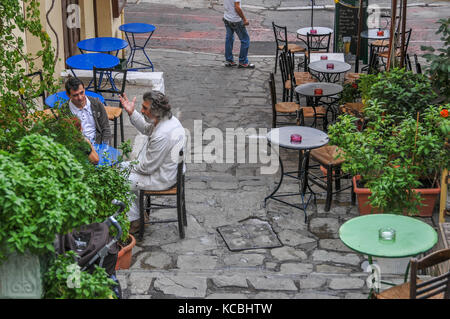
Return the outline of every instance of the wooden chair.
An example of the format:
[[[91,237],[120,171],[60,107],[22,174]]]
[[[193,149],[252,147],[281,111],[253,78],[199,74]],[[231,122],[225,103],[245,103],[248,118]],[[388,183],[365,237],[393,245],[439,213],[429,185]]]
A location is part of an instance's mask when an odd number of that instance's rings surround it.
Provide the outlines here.
[[[302,84],[314,82],[318,81],[308,72],[294,72],[294,68],[295,64],[294,54],[290,52],[282,52],[280,55],[280,69],[284,69],[282,71],[283,86],[285,89],[286,96],[287,97],[283,96],[283,101],[293,101],[293,95],[295,87]],[[297,101],[299,101],[298,95],[297,97]]]
[[[404,65],[408,64],[407,63],[406,56],[412,31],[412,29],[407,30],[409,31],[405,31],[405,37],[406,39],[404,48],[405,56]],[[377,59],[377,57],[381,58],[381,61],[384,67],[386,67],[386,62],[383,60],[388,58],[388,54],[389,54],[388,50],[385,50],[380,52],[376,53],[375,59]],[[399,47],[395,48],[395,56],[397,57],[401,57],[401,49],[402,48]],[[397,34],[396,32],[396,37],[400,37],[402,33]]]
[[[293,122],[277,122],[277,116],[295,116],[297,125],[299,124],[299,116],[298,112],[300,109],[300,104],[293,102],[277,102],[276,89],[274,75],[271,71],[269,79],[269,84],[271,96],[272,106],[272,128],[274,128],[278,125],[293,125]]]
[[[275,37],[276,44],[276,48],[275,67],[274,74],[277,71],[278,55],[280,51],[285,52],[291,52],[293,53],[304,52],[307,50],[306,49],[297,44],[289,43],[288,44],[287,33],[287,27],[279,26],[272,22],[272,25]]]
[[[108,68],[96,68],[95,65],[93,69],[94,75],[94,89],[96,93],[108,93],[112,96],[118,96],[123,94],[125,90],[126,83],[127,69],[123,70]],[[114,148],[117,148],[117,120],[120,119],[121,142],[124,143],[123,113],[123,108],[118,97],[114,99],[112,98],[105,98],[105,101],[109,101],[118,103],[120,105],[118,107],[105,105],[105,109],[108,116],[108,119],[114,123]],[[106,74],[112,77],[112,72],[115,72],[116,76],[119,74],[122,74],[122,84],[119,90],[115,85],[113,78],[111,81],[104,80],[103,82],[114,83],[114,85],[108,86],[104,86],[101,82],[97,77],[102,77]]]
[[[177,167],[177,180],[176,185],[166,190],[153,190],[146,188],[140,189],[139,194],[140,229],[139,231],[138,240],[142,240],[144,233],[144,228],[145,224],[158,223],[178,222],[178,227],[179,235],[182,240],[185,236],[185,232],[184,227],[187,227],[187,222],[185,200],[185,183],[184,162],[184,154],[183,150],[180,150],[179,155],[179,161]],[[164,209],[167,208],[177,208],[177,219],[170,219],[158,221],[151,221],[145,222],[145,212],[146,210],[149,214],[152,209]],[[176,206],[165,204],[157,204],[151,202],[151,197],[160,197],[162,196],[176,196]],[[147,201],[144,199],[147,198]]]
[[[354,205],[356,199],[355,194],[353,191],[353,183],[344,188],[341,188],[341,179],[351,179],[351,174],[343,174],[341,171],[341,165],[346,160],[342,157],[336,159],[337,155],[339,154],[343,155],[343,152],[340,151],[337,146],[331,145],[326,145],[319,148],[311,150],[310,155],[312,159],[319,163],[318,165],[309,165],[308,180],[326,191],[326,198],[325,211],[328,212],[331,206],[333,195],[341,192],[347,189],[351,188],[351,197],[352,205]],[[325,182],[323,181],[323,177],[314,173],[313,168],[318,168],[319,164],[324,167],[327,173]],[[333,180],[335,184],[335,191],[333,191]]]
[[[450,260],[450,249],[443,249],[430,254],[421,259],[411,258],[410,263],[411,270],[410,277],[410,281],[398,286],[395,286],[379,293],[374,293],[374,298],[379,299],[450,299],[450,271],[441,275],[425,281],[417,278],[419,271],[429,268]]]

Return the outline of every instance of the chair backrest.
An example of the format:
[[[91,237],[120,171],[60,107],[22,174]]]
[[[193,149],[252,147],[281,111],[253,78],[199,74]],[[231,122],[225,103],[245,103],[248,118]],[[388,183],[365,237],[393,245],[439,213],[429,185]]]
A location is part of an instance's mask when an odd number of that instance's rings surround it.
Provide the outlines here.
[[[444,249],[435,252],[419,260],[415,258],[411,259],[410,299],[426,299],[437,295],[443,293],[445,299],[450,299],[450,271],[437,277],[431,279],[420,283],[417,282],[418,271],[428,268],[446,261],[450,260],[450,249]]]
[[[287,53],[283,51],[280,55],[279,58],[279,63],[281,75],[283,83],[283,87],[287,81],[289,80],[289,71],[287,63]]]
[[[271,96],[272,107],[272,111],[275,112],[275,106],[277,102],[276,91],[275,81],[274,77],[274,73],[271,72],[269,76],[269,84]]]
[[[108,93],[116,95],[122,95],[125,91],[127,73],[127,69],[119,70],[121,69],[105,68],[98,68],[94,66],[93,69],[94,91],[97,93]],[[115,78],[121,74],[122,75],[121,84],[120,88],[115,85]],[[120,102],[118,98],[116,99],[105,98],[105,100],[112,101]],[[110,79],[113,81],[109,81],[107,77],[113,77],[113,72],[115,73],[114,78]],[[104,77],[101,82],[99,81],[100,77]],[[111,84],[114,83],[114,86]]]
[[[421,74],[422,72],[421,64],[418,61],[418,59],[417,54],[414,54],[414,59],[416,68],[416,72],[417,74]]]
[[[331,33],[324,35],[322,35],[307,33],[307,39],[308,55],[309,53],[318,51],[325,52],[329,52],[330,43],[331,37]]]
[[[288,48],[287,31],[287,27],[279,26],[272,22],[273,29],[275,37],[277,47],[278,47],[282,46],[284,51],[287,52]]]
[[[184,151],[182,148],[179,152],[179,159],[177,167],[177,194],[181,194],[182,190],[183,192],[184,185],[184,181],[185,177],[184,172]]]
[[[34,80],[35,77],[38,77],[39,82],[41,83],[43,82],[43,78],[42,71],[40,70],[33,73],[32,73],[25,75],[33,80]],[[36,92],[37,93],[30,98],[33,99],[38,97],[42,97],[43,107],[45,107],[45,101],[46,95],[45,90],[40,91]],[[24,100],[26,99],[21,95],[21,99]]]

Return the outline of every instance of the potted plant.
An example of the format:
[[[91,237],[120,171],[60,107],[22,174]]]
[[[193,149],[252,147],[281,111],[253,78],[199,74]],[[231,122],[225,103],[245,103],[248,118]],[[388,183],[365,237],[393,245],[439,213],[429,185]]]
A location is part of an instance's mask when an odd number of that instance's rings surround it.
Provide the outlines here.
[[[24,137],[19,141],[15,152],[0,151],[0,206],[2,210],[0,217],[0,257],[3,261],[2,268],[2,297],[15,296],[11,286],[13,282],[20,287],[25,297],[27,292],[21,271],[11,265],[20,265],[24,267],[22,271],[31,276],[36,275],[33,280],[39,283],[44,263],[41,258],[28,256],[42,256],[54,251],[53,245],[55,234],[68,232],[75,228],[88,223],[94,218],[96,204],[93,198],[91,189],[83,182],[84,173],[81,165],[67,149],[46,136],[32,134]],[[22,258],[28,261],[32,258],[36,260],[40,259],[40,263],[18,262]],[[38,297],[42,292],[32,291],[31,296]],[[17,274],[14,278],[5,274]]]
[[[431,46],[421,46],[421,50],[429,52],[423,55],[423,56],[429,64],[426,68],[426,73],[430,76],[433,86],[438,93],[442,101],[448,103],[450,99],[450,31],[450,18],[445,19],[441,19],[437,22],[440,24],[436,34],[442,33],[441,40],[444,46],[436,50]],[[434,53],[437,51],[437,54]]]
[[[61,254],[51,261],[44,277],[44,298],[49,299],[116,299],[114,289],[116,282],[108,277],[108,275],[104,268],[96,266],[95,270],[91,273],[81,270],[76,261],[76,256],[73,251],[69,251],[65,254]]]
[[[354,189],[357,194],[363,188],[363,196],[370,201],[370,206],[360,202],[362,196],[358,197],[360,213],[364,214],[369,212],[416,213],[421,205],[432,210],[425,214],[430,214],[435,206],[433,202],[425,203],[417,188],[435,188],[434,192],[439,193],[438,176],[442,167],[447,167],[450,156],[446,141],[447,136],[443,133],[448,123],[448,118],[441,115],[449,106],[432,106],[435,96],[428,78],[420,74],[414,74],[403,69],[394,69],[390,72],[386,72],[375,75],[361,75],[359,89],[365,104],[363,114],[367,120],[365,129],[361,131],[354,126],[356,118],[347,114],[339,116],[339,121],[329,128],[330,143],[338,146],[347,154],[341,169],[354,175]],[[433,200],[436,201],[437,195],[433,195]]]
[[[355,118],[350,115],[342,115],[337,123],[329,128],[330,142],[340,147],[345,153],[345,160],[341,169],[354,175],[354,190],[358,197],[358,201],[361,215],[371,212],[383,212],[416,214],[422,206],[429,209],[424,215],[430,216],[433,210],[435,201],[440,191],[438,183],[440,170],[444,167],[448,167],[450,159],[450,150],[446,144],[447,136],[442,133],[449,124],[448,117],[441,116],[450,105],[438,107],[430,106],[421,113],[417,112],[417,118],[406,117],[399,122],[398,117],[390,114],[385,106],[378,101],[370,100],[364,111],[369,120],[367,127],[362,131],[358,131],[354,124]],[[424,200],[424,193],[432,192],[432,198]],[[433,188],[433,191],[417,190],[420,188]],[[364,197],[370,201],[370,205],[363,203]]]

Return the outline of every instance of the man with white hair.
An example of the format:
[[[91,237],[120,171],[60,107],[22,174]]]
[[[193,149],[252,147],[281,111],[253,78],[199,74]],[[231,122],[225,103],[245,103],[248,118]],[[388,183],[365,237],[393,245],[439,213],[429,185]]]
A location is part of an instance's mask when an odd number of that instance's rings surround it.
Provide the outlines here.
[[[164,190],[169,189],[175,185],[177,180],[178,150],[184,145],[185,135],[184,129],[180,122],[171,112],[171,107],[166,96],[162,93],[155,91],[151,91],[143,94],[143,100],[141,114],[135,110],[135,106],[136,96],[130,102],[125,94],[119,98],[130,118],[130,122],[139,132],[147,137],[147,139],[139,151],[136,159],[138,163],[132,167],[129,179],[132,182],[131,189],[137,196],[128,213],[128,217],[131,223],[130,228],[130,233],[135,233],[139,231],[139,189],[143,187],[154,190]],[[123,162],[124,166],[129,166],[129,162]]]

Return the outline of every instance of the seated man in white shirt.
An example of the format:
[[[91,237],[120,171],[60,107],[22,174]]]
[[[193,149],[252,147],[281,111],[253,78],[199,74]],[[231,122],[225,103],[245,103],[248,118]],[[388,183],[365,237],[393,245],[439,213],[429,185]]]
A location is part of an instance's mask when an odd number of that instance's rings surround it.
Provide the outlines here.
[[[78,79],[74,77],[70,77],[65,84],[66,92],[70,100],[69,103],[69,108],[72,114],[76,116],[81,121],[82,133],[93,144],[100,144],[102,143],[109,144],[112,137],[107,114],[103,104],[101,103],[99,99],[86,96],[84,84]]]
[[[130,229],[130,233],[136,233],[139,229],[139,189],[143,187],[153,190],[165,190],[170,188],[176,184],[178,159],[179,150],[183,147],[185,140],[185,131],[179,120],[171,114],[171,107],[166,97],[162,93],[155,91],[144,93],[141,114],[135,110],[135,106],[136,96],[130,102],[125,94],[120,99],[123,106],[130,117],[130,122],[139,132],[148,137],[147,140],[139,151],[136,159],[139,163],[134,165],[129,176],[132,191],[136,194],[136,198],[128,213],[128,217],[131,223]],[[123,166],[128,166],[130,162],[123,162]]]

